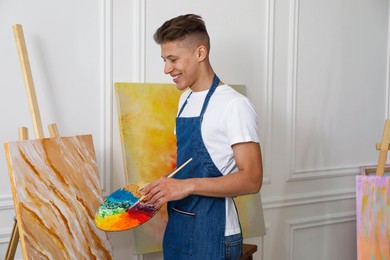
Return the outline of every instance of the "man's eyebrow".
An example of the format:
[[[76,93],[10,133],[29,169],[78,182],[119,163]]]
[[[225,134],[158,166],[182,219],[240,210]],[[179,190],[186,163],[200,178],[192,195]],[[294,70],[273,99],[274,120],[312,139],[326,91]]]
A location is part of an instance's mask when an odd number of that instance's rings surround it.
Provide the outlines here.
[[[160,57],[165,60],[166,59],[179,58],[177,56],[173,55],[169,55],[165,57],[163,56]]]

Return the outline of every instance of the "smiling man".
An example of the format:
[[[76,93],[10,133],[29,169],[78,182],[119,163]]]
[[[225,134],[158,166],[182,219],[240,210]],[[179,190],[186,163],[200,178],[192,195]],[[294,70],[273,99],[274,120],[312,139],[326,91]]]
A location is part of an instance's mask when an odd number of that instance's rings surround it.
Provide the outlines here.
[[[188,13],[167,21],[155,32],[154,39],[161,47],[161,56],[164,61],[164,73],[169,74],[179,90],[183,90],[178,106],[178,112],[176,120],[177,154],[177,165],[181,165],[192,157],[192,161],[172,178],[162,178],[149,184],[142,191],[148,201],[159,208],[167,202],[168,220],[163,243],[163,252],[165,260],[188,259],[239,259],[242,252],[242,234],[238,215],[233,198],[237,196],[258,193],[262,185],[262,163],[257,124],[257,116],[253,106],[247,98],[219,80],[209,61],[210,39],[204,22],[200,16]]]

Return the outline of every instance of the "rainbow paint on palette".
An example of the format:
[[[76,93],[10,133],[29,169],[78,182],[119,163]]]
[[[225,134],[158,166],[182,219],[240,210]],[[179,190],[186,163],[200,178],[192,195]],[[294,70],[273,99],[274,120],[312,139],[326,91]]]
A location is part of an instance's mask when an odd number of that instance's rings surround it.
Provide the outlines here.
[[[147,184],[143,183],[135,183],[119,189],[106,198],[106,199],[100,206],[97,211],[95,218],[95,223],[98,228],[105,231],[124,231],[138,226],[144,223],[154,216],[157,212],[153,205],[140,203],[132,207],[142,196],[139,191]]]

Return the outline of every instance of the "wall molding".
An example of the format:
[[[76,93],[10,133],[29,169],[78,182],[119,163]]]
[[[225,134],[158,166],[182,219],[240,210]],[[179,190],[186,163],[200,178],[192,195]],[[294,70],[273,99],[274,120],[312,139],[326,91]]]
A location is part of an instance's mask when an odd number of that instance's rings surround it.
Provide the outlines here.
[[[297,110],[296,112],[297,100],[298,52],[299,12],[300,0],[290,0],[289,29],[288,60],[288,74],[287,79],[288,85],[287,92],[287,117],[289,133],[287,137],[287,143],[290,156],[288,164],[289,166],[288,171],[287,182],[296,181],[304,181],[317,179],[322,179],[334,177],[342,177],[356,175],[360,173],[359,166],[342,166],[317,169],[295,170],[296,130]]]
[[[360,174],[360,166],[345,166],[343,167],[330,168],[316,169],[303,170],[293,171],[289,171],[293,173],[291,173],[287,181],[291,182],[294,181],[303,181],[315,179],[321,179],[333,177],[337,177],[354,176]]]
[[[10,239],[10,235],[12,231],[12,229],[8,228],[3,228],[1,229],[0,230],[0,244],[9,244]]]
[[[349,222],[356,222],[356,215],[355,211],[350,211],[337,214],[333,214],[324,216],[320,216],[291,220],[287,221],[288,231],[289,229],[288,244],[288,249],[289,259],[293,260],[294,238],[294,232],[298,230],[322,226],[342,223]]]
[[[102,44],[101,53],[102,60],[101,71],[101,75],[102,107],[101,113],[103,117],[101,124],[102,132],[101,141],[102,147],[100,148],[103,154],[103,157],[100,164],[100,169],[104,170],[100,175],[103,194],[106,195],[110,193],[111,187],[112,159],[112,155],[113,137],[112,133],[113,123],[113,63],[112,37],[113,17],[112,12],[113,8],[113,4],[112,0],[103,0],[101,14],[102,18],[101,25],[101,40]]]
[[[4,210],[14,210],[14,206],[12,194],[3,194],[5,195],[0,195],[0,212]],[[10,239],[11,231],[12,233],[12,228],[1,228],[0,231],[0,244],[8,244]]]
[[[133,75],[135,75],[134,82],[139,82],[144,83],[146,79],[146,71],[145,67],[146,63],[146,49],[145,45],[146,31],[146,0],[134,0],[133,3],[133,28],[135,37],[133,37],[133,42],[134,40],[133,47],[134,45],[133,54],[133,68],[134,72]]]
[[[270,232],[272,226],[270,222],[266,222],[265,225],[266,231],[266,235],[262,237],[261,252],[261,260],[266,259],[271,259],[271,253],[270,248],[272,248],[272,239],[271,237],[272,233]]]
[[[0,195],[0,211],[3,210],[7,210],[14,209],[13,197],[12,194],[3,194],[5,195]]]
[[[385,100],[386,114],[385,112],[386,117],[384,118],[389,118],[390,116],[390,73],[390,19],[389,19],[388,23],[388,27],[387,46],[387,51],[386,56],[387,54],[386,65],[386,81],[385,85],[386,91],[386,102]],[[390,4],[388,12],[390,13]]]
[[[266,117],[265,122],[265,130],[264,151],[263,158],[265,165],[264,169],[263,184],[271,184],[271,180],[267,173],[268,169],[267,165],[269,156],[272,154],[272,146],[271,142],[272,138],[272,128],[273,122],[272,118],[273,110],[273,104],[274,72],[274,40],[275,36],[274,32],[275,28],[275,0],[268,0],[266,3],[266,18],[265,53],[266,60],[265,63],[265,92],[264,96],[265,112]]]
[[[322,192],[306,193],[302,194],[281,196],[269,197],[263,197],[262,201],[263,209],[266,210],[282,208],[286,207],[299,206],[318,203],[354,199],[356,198],[356,191],[351,189],[346,189],[344,190],[338,190]]]
[[[298,39],[299,17],[299,0],[290,0],[289,28],[288,58],[287,83],[287,110],[286,112],[288,125],[287,129],[290,129],[287,141],[288,149],[290,155],[288,164],[289,166],[289,172],[291,173],[289,179],[294,175],[295,159],[295,147],[296,125],[296,109],[297,75],[297,68],[298,60],[297,56],[298,50]]]

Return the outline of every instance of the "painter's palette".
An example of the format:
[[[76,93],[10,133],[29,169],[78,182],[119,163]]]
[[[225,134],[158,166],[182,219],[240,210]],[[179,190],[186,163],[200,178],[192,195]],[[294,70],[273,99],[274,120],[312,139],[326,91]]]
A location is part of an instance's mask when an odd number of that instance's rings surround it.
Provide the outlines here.
[[[107,197],[105,201],[100,206],[95,216],[95,223],[98,228],[105,231],[124,231],[138,226],[146,222],[156,214],[158,210],[156,210],[152,204],[144,203],[139,203],[132,207],[142,196],[140,190],[148,183],[133,183],[117,190]]]

